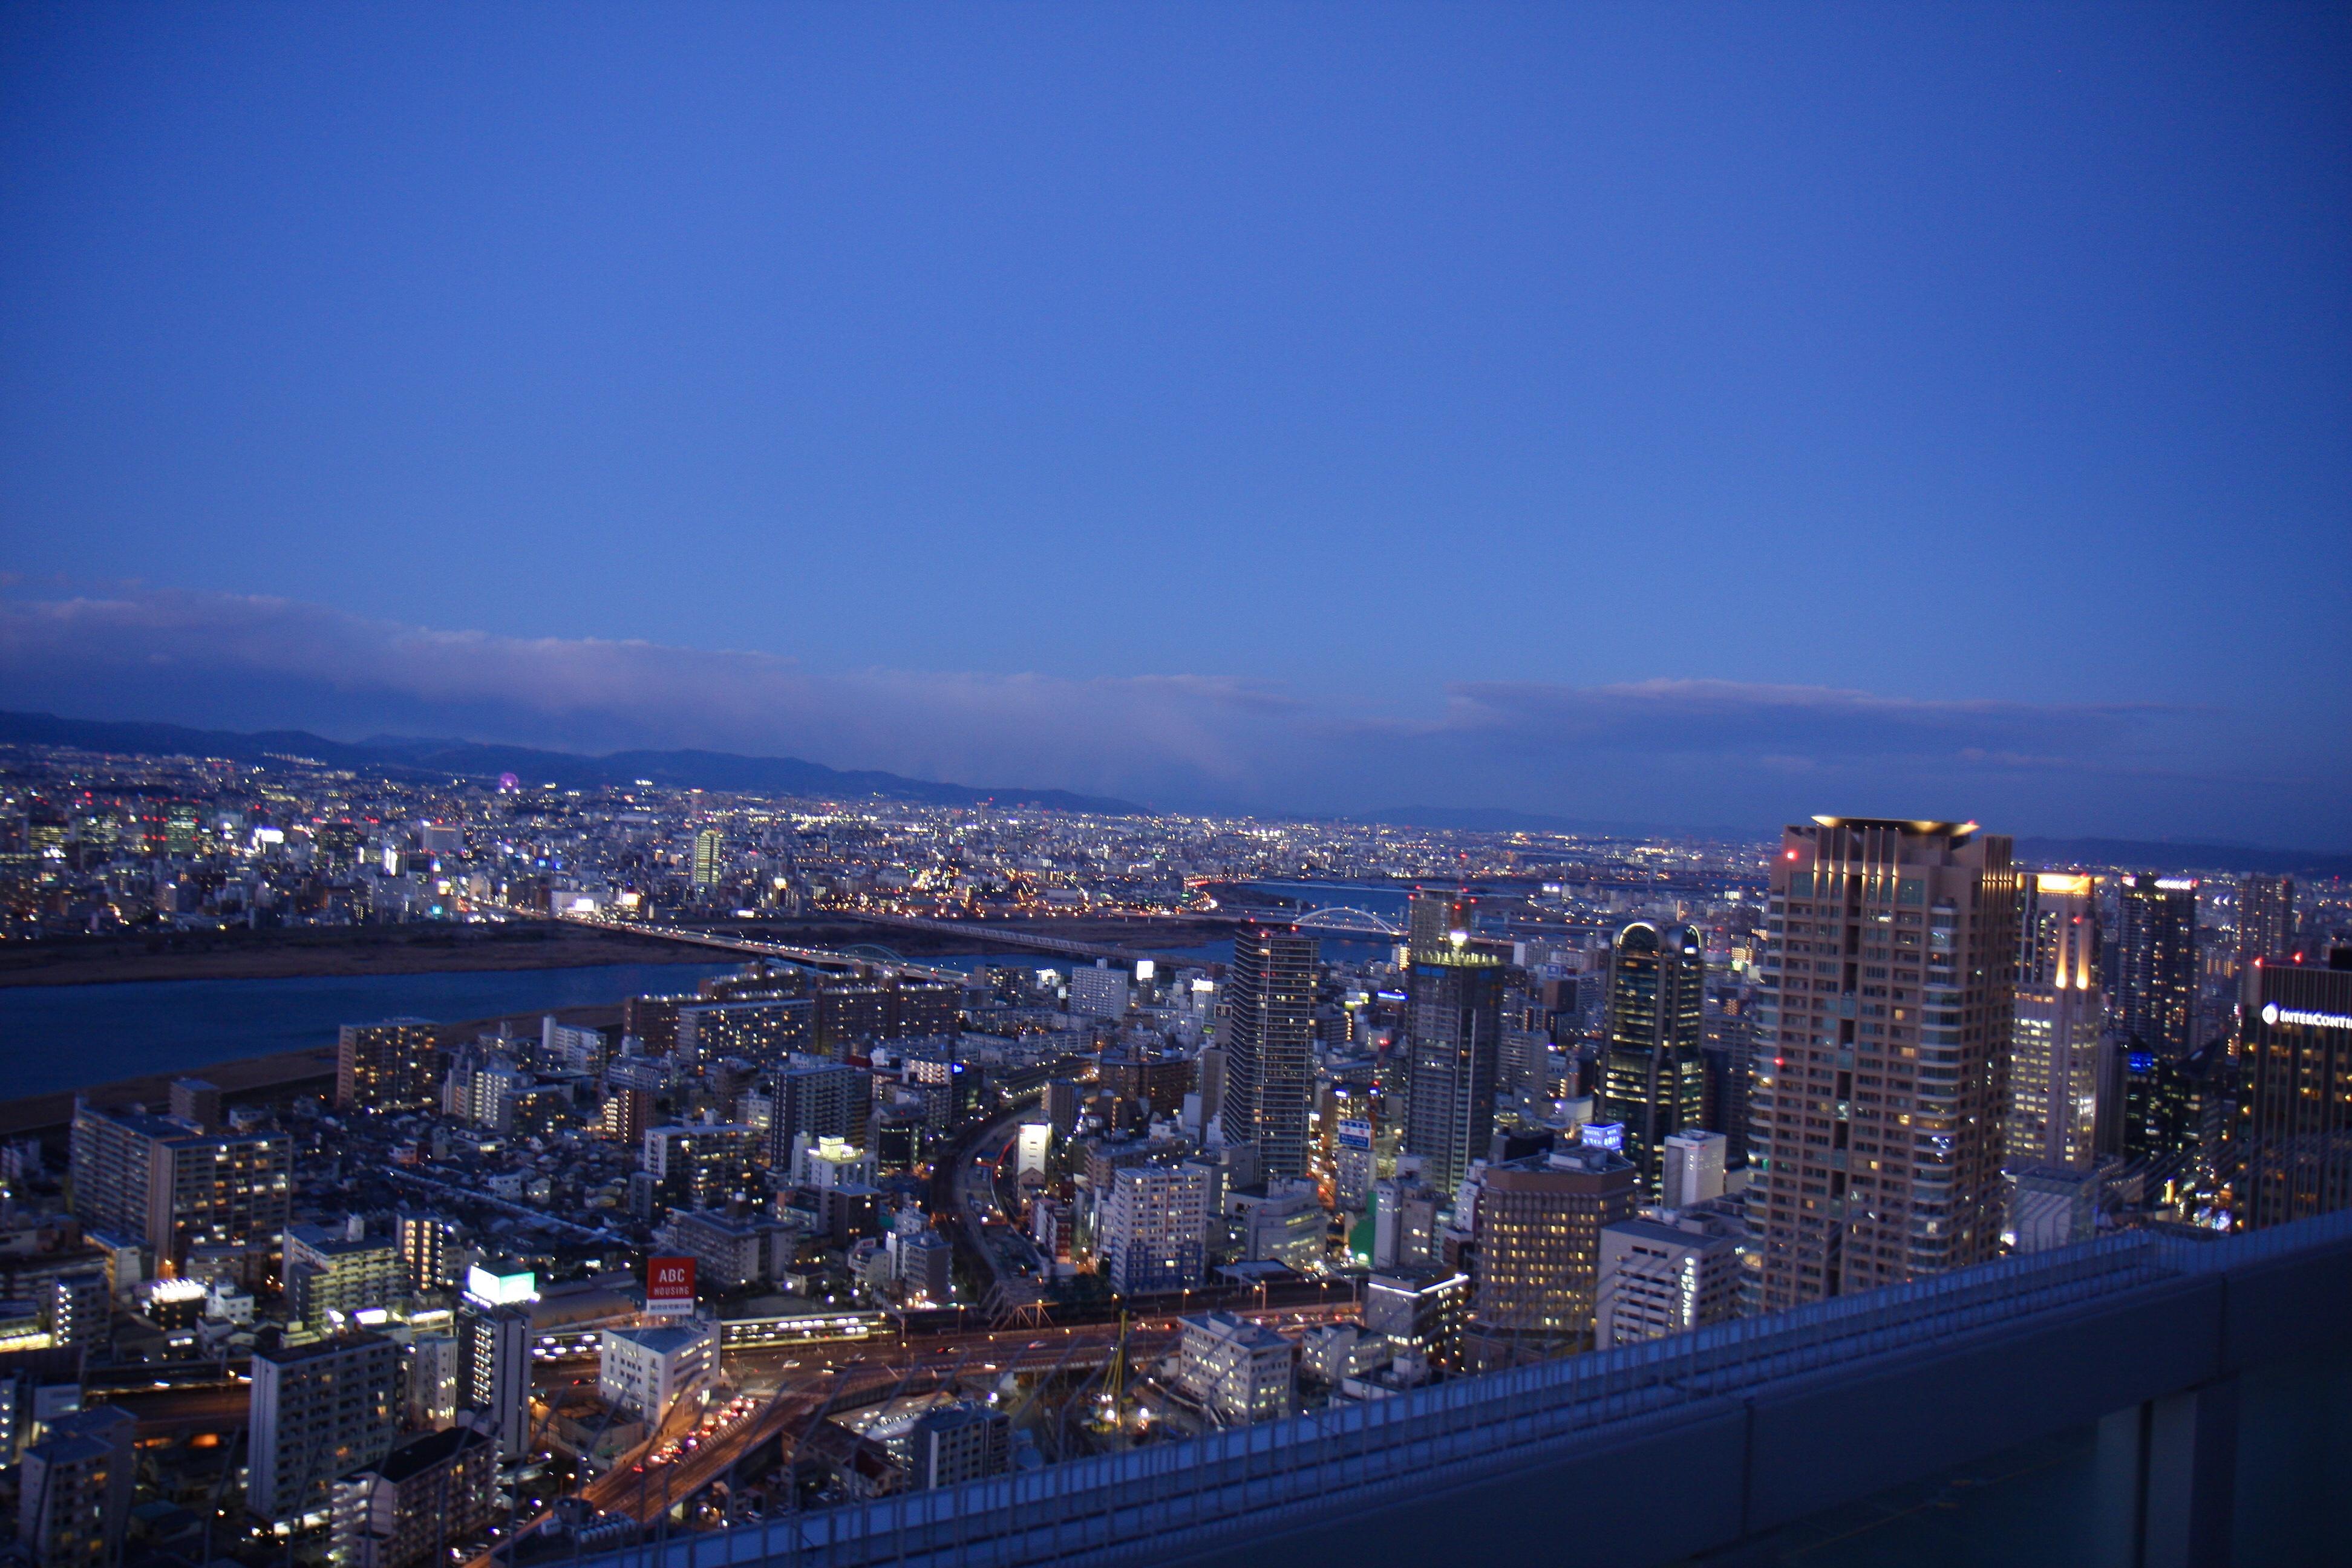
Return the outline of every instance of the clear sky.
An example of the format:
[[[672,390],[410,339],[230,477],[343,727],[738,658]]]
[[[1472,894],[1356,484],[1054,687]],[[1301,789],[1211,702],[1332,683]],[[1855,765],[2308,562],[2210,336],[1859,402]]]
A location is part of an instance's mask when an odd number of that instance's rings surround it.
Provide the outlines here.
[[[1364,811],[1412,802],[1744,826],[1818,810],[1975,816],[1998,827],[2352,848],[2352,23],[2341,6],[16,6],[0,18],[0,500],[11,581],[0,594],[0,702],[96,717],[454,734],[583,748],[692,742],[965,780],[1109,791],[1160,804]]]

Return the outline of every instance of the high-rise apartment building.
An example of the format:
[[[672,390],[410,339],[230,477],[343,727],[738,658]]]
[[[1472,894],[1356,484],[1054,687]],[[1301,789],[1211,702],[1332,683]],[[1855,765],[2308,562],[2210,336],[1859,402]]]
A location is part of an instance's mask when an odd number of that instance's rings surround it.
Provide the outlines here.
[[[248,1512],[267,1521],[291,1521],[329,1514],[333,1481],[381,1461],[392,1449],[396,1429],[394,1398],[398,1349],[391,1341],[361,1331],[304,1344],[260,1349],[254,1353],[249,1405]]]
[[[1408,1091],[1402,1148],[1422,1159],[1424,1180],[1448,1193],[1465,1173],[1472,1160],[1486,1157],[1492,1139],[1494,1107],[1500,1060],[1506,967],[1499,959],[1449,941],[1437,948],[1411,954],[1407,980]]]
[[[723,868],[724,837],[715,829],[704,829],[697,834],[693,842],[691,873],[693,885],[699,889],[713,887],[719,881]]]
[[[119,1560],[135,1492],[137,1419],[118,1406],[101,1405],[47,1419],[41,1438],[23,1449],[16,1469],[16,1539],[38,1568],[101,1568]]]
[[[2008,839],[1966,824],[1823,816],[1786,829],[1771,875],[1755,1089],[1751,1100],[1749,1229],[1763,1247],[1759,1308],[1770,1310],[1962,1268],[1996,1256],[2006,1205],[2001,1173],[2016,959],[2017,890]]]
[[[2244,976],[2239,1058],[2246,1086],[2240,1112],[2241,1151],[2236,1214],[2242,1226],[2255,1229],[2352,1206],[2352,969],[2264,962],[2251,966]]]
[[[2019,875],[2020,916],[2015,1006],[2010,1053],[2011,1109],[2005,1153],[2010,1162],[2042,1167],[2084,1167],[2096,1158],[2100,1045],[2106,1005],[2099,971],[2101,942],[2095,879],[2089,876],[2047,872]]]
[[[2288,958],[2295,949],[2295,887],[2292,876],[2249,875],[2240,881],[2237,891],[2238,963],[2242,972],[2256,959],[2276,962]]]
[[[299,1225],[286,1232],[282,1277],[292,1318],[318,1330],[347,1321],[362,1310],[383,1308],[405,1291],[407,1279],[396,1237],[370,1237],[355,1220],[331,1228]]]
[[[756,1181],[755,1167],[765,1153],[765,1142],[754,1129],[743,1124],[695,1122],[653,1128],[646,1131],[641,1149],[644,1169],[653,1178],[656,1203],[665,1209],[705,1209],[719,1206],[740,1193],[751,1190]]]
[[[788,1067],[776,1077],[767,1132],[771,1165],[788,1166],[795,1138],[838,1138],[855,1142],[864,1138],[874,1092],[870,1074],[844,1063]]]
[[[157,1263],[184,1261],[193,1247],[231,1247],[261,1257],[278,1250],[289,1215],[292,1154],[290,1138],[280,1131],[204,1132],[169,1118],[78,1105],[69,1139],[73,1212],[91,1229],[143,1238]]]
[[[1478,1185],[1473,1227],[1472,1304],[1465,1339],[1471,1360],[1483,1370],[1587,1348],[1594,1327],[1602,1227],[1632,1216],[1637,1203],[1638,1173],[1622,1155],[1604,1148],[1581,1145],[1489,1166]]]
[[[457,1221],[434,1212],[401,1213],[396,1218],[396,1241],[409,1287],[415,1291],[425,1292],[453,1288],[458,1283],[459,1253],[464,1232]]]
[[[1115,1168],[1100,1201],[1097,1249],[1103,1272],[1114,1290],[1125,1296],[1198,1286],[1205,1278],[1208,1227],[1208,1180],[1206,1168],[1188,1162],[1180,1165],[1130,1164]]]
[[[1226,993],[1229,1012],[1225,1028],[1226,1074],[1220,1116],[1227,1144],[1254,1144],[1260,1152],[1262,1173],[1268,1177],[1303,1175],[1307,1170],[1307,1132],[1314,1081],[1312,1048],[1313,1009],[1319,945],[1314,937],[1280,928],[1248,925],[1236,933]]]
[[[1621,929],[1612,943],[1597,1117],[1624,1127],[1624,1153],[1633,1163],[1645,1191],[1656,1196],[1662,1177],[1662,1152],[1665,1138],[1686,1130],[1704,1130],[1706,1100],[1704,938],[1689,925],[1657,926],[1640,921]]]
[[[432,1108],[440,1092],[443,1065],[432,1025],[422,1019],[403,1018],[374,1025],[346,1025],[339,1031],[336,1104],[341,1108],[383,1112]]]
[[[446,1561],[447,1545],[476,1534],[499,1519],[497,1450],[485,1434],[469,1427],[454,1426],[406,1440],[377,1463],[335,1486],[331,1525],[332,1560],[339,1568],[425,1568]]]
[[[493,1302],[469,1292],[456,1315],[462,1364],[460,1407],[478,1415],[496,1440],[500,1458],[518,1459],[527,1452],[530,1426],[530,1310],[526,1301]]]
[[[2120,880],[2121,917],[2118,948],[2120,973],[2116,978],[2117,1024],[2130,1047],[2161,1058],[2180,1059],[2193,1050],[2199,977],[2197,930],[2197,882],[2187,879],[2126,874]]]

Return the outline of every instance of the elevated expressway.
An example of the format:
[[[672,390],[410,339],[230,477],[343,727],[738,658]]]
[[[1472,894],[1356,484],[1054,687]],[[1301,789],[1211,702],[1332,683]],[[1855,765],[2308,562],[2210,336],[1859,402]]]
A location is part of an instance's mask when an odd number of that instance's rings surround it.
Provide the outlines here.
[[[2242,1373],[2343,1353],[2344,1303],[2352,1298],[2352,1212],[2211,1242],[2139,1232],[1732,1324],[1005,1478],[768,1521],[586,1560],[604,1568],[744,1568],[751,1564],[932,1568],[1192,1562],[1237,1568],[1299,1549],[1327,1562],[1533,1561],[1628,1568],[1685,1561],[1761,1562],[1776,1531],[2033,1439],[2095,1423],[2129,1481],[2117,1559],[2145,1568],[2227,1563],[2233,1519],[2237,1394]]]

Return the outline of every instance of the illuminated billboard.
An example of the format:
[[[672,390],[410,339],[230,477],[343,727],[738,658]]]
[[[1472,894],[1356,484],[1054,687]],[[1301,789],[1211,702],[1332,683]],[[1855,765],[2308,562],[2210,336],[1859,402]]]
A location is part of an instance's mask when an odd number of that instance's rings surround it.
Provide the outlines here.
[[[694,1310],[696,1288],[696,1260],[689,1257],[657,1257],[648,1258],[646,1290],[646,1310],[655,1315],[691,1315]]]

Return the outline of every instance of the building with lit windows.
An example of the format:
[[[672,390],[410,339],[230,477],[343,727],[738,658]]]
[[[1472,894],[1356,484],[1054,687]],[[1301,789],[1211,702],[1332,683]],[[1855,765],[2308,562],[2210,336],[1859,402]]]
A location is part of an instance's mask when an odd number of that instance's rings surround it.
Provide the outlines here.
[[[2160,1058],[2177,1059],[2187,1057],[2199,1042],[2194,1038],[2200,970],[2197,925],[2198,883],[2189,879],[2126,874],[2120,880],[2119,975],[2116,976],[2117,1024],[2130,1047]]]
[[[1755,1090],[1751,1093],[1749,1230],[1762,1249],[1759,1307],[1766,1311],[1878,1288],[1988,1260],[1998,1255],[2007,1208],[2002,1166],[2017,955],[2018,894],[2008,839],[1967,824],[1822,816],[1787,829],[1771,873]]]
[[[1265,1176],[1298,1176],[1307,1173],[1307,1135],[1314,1084],[1313,1014],[1319,944],[1315,938],[1285,929],[1249,925],[1236,933],[1226,990],[1225,1080],[1220,1114],[1225,1143],[1257,1146]]]
[[[367,1332],[352,1332],[301,1345],[261,1348],[254,1353],[249,1404],[248,1512],[266,1521],[327,1520],[335,1480],[382,1461],[392,1449],[396,1429],[394,1400],[398,1349],[391,1341]]]
[[[1402,1148],[1422,1159],[1425,1179],[1442,1191],[1450,1191],[1466,1173],[1471,1160],[1484,1158],[1492,1141],[1495,1098],[1500,1065],[1507,967],[1494,955],[1475,951],[1449,937],[1437,947],[1409,955],[1406,1011],[1408,1079]]]
[[[2260,1228],[2352,1206],[2352,966],[2341,949],[2326,966],[2263,963],[2250,966],[2244,977],[2239,1059],[2246,1082],[2239,1118],[2242,1147],[2236,1214],[2242,1227]]]
[[[2239,967],[2242,973],[2257,959],[2276,963],[2290,958],[2295,948],[2295,886],[2292,876],[2249,875],[2240,881],[2237,891],[2237,926]]]
[[[1704,1130],[1706,1099],[1704,937],[1689,925],[1656,926],[1643,921],[1621,929],[1612,943],[1597,1116],[1625,1127],[1624,1152],[1636,1167],[1644,1191],[1654,1198],[1661,1189],[1664,1140],[1680,1131]]]
[[[1277,1333],[1245,1318],[1220,1311],[1181,1319],[1177,1385],[1186,1395],[1208,1408],[1220,1421],[1229,1425],[1249,1425],[1291,1415],[1295,1405],[1295,1352],[1292,1344]]]
[[[2096,1159],[2101,1038],[2106,1009],[2099,970],[2101,941],[2095,878],[2046,872],[2019,876],[2019,951],[2009,1069],[2011,1099],[2006,1156],[2011,1163],[2056,1167],[2086,1167]]]
[[[289,1216],[292,1156],[291,1138],[280,1131],[202,1132],[184,1122],[128,1110],[106,1110],[78,1105],[69,1135],[73,1212],[90,1229],[142,1238],[157,1264],[183,1262],[194,1247],[228,1247],[261,1258],[278,1250]]]
[[[1118,1166],[1109,1173],[1107,1191],[1098,1196],[1097,1250],[1101,1268],[1113,1291],[1127,1295],[1181,1289],[1199,1285],[1205,1277],[1208,1226],[1208,1178],[1204,1167],[1189,1163],[1174,1165],[1139,1163]]]
[[[1633,1215],[1638,1200],[1638,1174],[1633,1163],[1612,1149],[1584,1145],[1488,1166],[1478,1184],[1473,1219],[1472,1301],[1465,1335],[1468,1358],[1481,1371],[1588,1349],[1595,1322],[1601,1232],[1605,1226]]]
[[[1601,1348],[1660,1338],[1738,1317],[1740,1293],[1739,1226],[1719,1215],[1690,1213],[1665,1219],[1627,1218],[1604,1226],[1601,1232],[1595,1343]]]
[[[340,1108],[384,1112],[429,1108],[436,1103],[441,1088],[442,1062],[432,1025],[422,1019],[403,1018],[374,1025],[343,1025],[338,1041],[336,1106]]]

